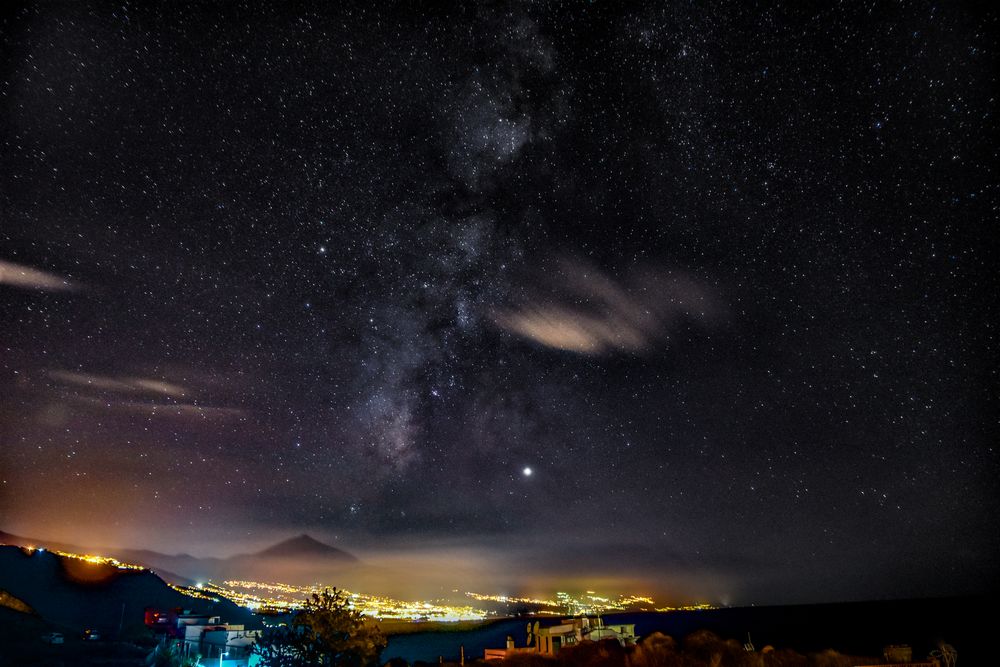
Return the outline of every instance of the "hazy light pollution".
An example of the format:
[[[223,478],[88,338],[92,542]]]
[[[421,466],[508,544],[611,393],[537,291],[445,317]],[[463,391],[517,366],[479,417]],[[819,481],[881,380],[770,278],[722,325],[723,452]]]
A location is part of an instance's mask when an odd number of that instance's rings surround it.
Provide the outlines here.
[[[997,517],[996,162],[997,16],[959,4],[910,2],[823,8],[665,3],[411,3],[379,9],[347,3],[185,5],[21,3],[3,13],[3,166],[0,179],[0,530],[79,543],[227,555],[306,531],[371,561],[400,564],[400,585],[499,591],[606,585],[674,601],[787,602],[966,593],[996,581]]]

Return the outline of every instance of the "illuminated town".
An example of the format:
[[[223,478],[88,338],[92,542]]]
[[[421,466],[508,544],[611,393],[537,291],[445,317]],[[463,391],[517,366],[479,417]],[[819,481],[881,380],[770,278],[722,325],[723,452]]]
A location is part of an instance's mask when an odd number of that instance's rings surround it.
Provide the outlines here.
[[[637,595],[601,595],[592,590],[578,595],[558,591],[552,598],[535,598],[473,592],[455,593],[473,603],[458,605],[455,601],[442,599],[409,601],[345,590],[353,607],[365,615],[382,620],[429,622],[479,621],[505,616],[504,610],[513,606],[533,608],[530,613],[539,615],[564,616],[596,615],[632,611],[669,611],[714,609],[713,605],[701,604],[678,607],[658,606],[652,597]],[[297,610],[314,594],[332,586],[325,584],[299,586],[276,582],[262,582],[246,580],[227,580],[221,583],[205,582],[192,587],[169,584],[173,589],[193,598],[208,600],[224,598],[258,613],[283,613]],[[124,562],[112,557],[90,554],[78,554],[55,550],[48,550],[60,556],[89,563],[108,566],[123,570],[147,570],[144,566]],[[25,547],[26,552],[45,551],[38,547]]]
[[[510,605],[535,607],[532,613],[540,615],[562,616],[567,615],[595,615],[631,611],[664,611],[713,609],[713,605],[705,604],[681,607],[658,607],[651,597],[630,595],[602,596],[593,591],[588,591],[582,595],[575,596],[565,592],[557,592],[553,598],[544,599],[466,592],[464,597],[478,603],[493,603],[502,609]],[[346,591],[353,607],[366,615],[387,620],[434,621],[445,622],[479,620],[506,615],[497,609],[469,604],[457,604],[448,600],[405,601],[387,597]],[[253,610],[263,612],[278,612],[298,609],[309,596],[328,587],[323,585],[301,586],[240,580],[229,580],[220,584],[205,582],[191,593],[217,595]]]
[[[613,598],[598,595],[595,591],[587,591],[582,595],[575,597],[565,592],[557,592],[553,599],[542,599],[475,593],[470,592],[465,594],[474,600],[508,604],[532,605],[539,607],[537,613],[556,616],[569,615],[595,615],[631,611],[654,611],[658,612],[704,610],[717,608],[707,603],[674,607],[658,607],[652,597],[632,595],[621,595]]]
[[[454,605],[439,601],[403,601],[383,596],[344,591],[348,595],[351,606],[368,616],[388,620],[433,621],[449,622],[458,621],[483,620],[489,616],[488,612],[469,605]],[[237,580],[229,580],[220,584],[209,582],[200,585],[198,590],[223,597],[252,610],[264,613],[290,611],[300,608],[306,599],[330,585],[295,586],[287,584]]]

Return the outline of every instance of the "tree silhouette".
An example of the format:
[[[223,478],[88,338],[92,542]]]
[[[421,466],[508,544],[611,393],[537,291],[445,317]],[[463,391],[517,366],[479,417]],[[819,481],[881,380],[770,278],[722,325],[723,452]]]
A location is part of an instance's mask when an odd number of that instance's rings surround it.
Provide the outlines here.
[[[386,645],[385,637],[376,625],[366,621],[360,612],[350,607],[347,595],[333,588],[314,595],[293,618],[290,625],[271,628],[264,632],[255,645],[254,650],[261,658],[260,664],[267,667],[366,667],[377,663],[380,654]]]

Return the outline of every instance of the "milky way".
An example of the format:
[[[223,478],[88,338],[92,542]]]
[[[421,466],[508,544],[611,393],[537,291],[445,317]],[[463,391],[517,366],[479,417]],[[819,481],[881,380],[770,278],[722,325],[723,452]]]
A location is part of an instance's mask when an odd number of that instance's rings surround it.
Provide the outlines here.
[[[963,593],[996,576],[998,495],[995,298],[997,15],[925,3],[827,9],[599,3],[370,7],[320,4],[309,10],[240,5],[148,8],[145,4],[25,5],[4,15],[2,215],[0,222],[0,528],[31,535],[215,554],[305,530],[346,546],[457,547],[510,556],[511,568],[599,576],[612,567],[683,595],[733,603]]]

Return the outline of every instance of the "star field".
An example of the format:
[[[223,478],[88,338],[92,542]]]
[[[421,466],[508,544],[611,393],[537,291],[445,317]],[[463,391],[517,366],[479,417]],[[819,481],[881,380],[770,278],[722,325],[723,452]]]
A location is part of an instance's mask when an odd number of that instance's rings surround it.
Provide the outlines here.
[[[995,580],[997,547],[996,160],[997,15],[943,2],[830,7],[582,3],[273,7],[198,4],[182,7],[87,3],[22,5],[3,14],[3,168],[0,172],[0,528],[26,534],[205,553],[305,530],[351,545],[453,545],[511,554],[511,567],[600,573],[609,561],[675,593],[745,603],[962,593]]]

